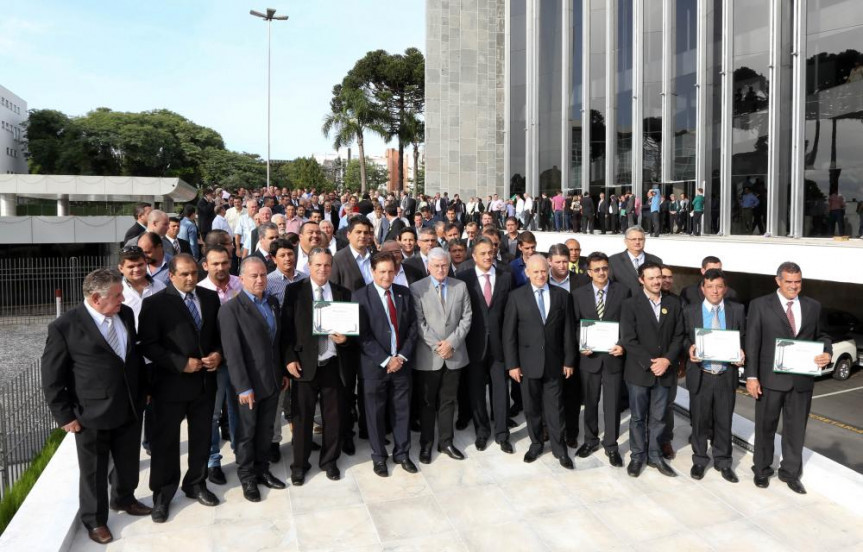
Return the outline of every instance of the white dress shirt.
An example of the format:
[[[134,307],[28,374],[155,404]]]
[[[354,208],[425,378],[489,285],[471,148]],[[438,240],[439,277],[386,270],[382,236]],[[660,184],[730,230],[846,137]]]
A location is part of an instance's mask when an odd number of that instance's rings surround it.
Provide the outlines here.
[[[366,284],[372,283],[371,267],[370,264],[370,254],[367,250],[364,256],[357,251],[350,244],[349,246],[352,257],[356,262]]]
[[[543,295],[543,302],[545,310],[543,318],[547,320],[550,309],[550,293],[548,283],[540,288],[534,286],[531,283],[531,286],[538,309],[539,307],[539,303],[537,291],[541,289],[544,290]]]
[[[322,296],[324,301],[332,302],[333,298],[330,284],[327,281],[324,286],[320,286],[313,281],[310,281],[312,292],[312,297],[313,301],[317,300],[318,293],[318,289],[321,289],[323,293]],[[332,340],[328,338],[326,351],[318,354],[318,362],[321,363],[337,355],[336,346]]]
[[[803,323],[802,311],[800,303],[799,297],[795,297],[793,300],[785,298],[777,289],[777,296],[780,302],[781,310],[785,313],[788,307],[788,302],[792,302],[791,310],[794,316],[795,324],[795,336],[798,334]]]
[[[161,290],[165,288],[165,284],[158,280],[153,279],[148,284],[140,293],[131,286],[124,277],[122,281],[124,298],[123,303],[131,308],[134,314],[136,329],[138,325],[138,319],[141,309],[143,300]]]
[[[127,342],[128,338],[125,326],[118,315],[107,317],[97,311],[85,300],[84,303],[85,307],[95,323],[101,335],[108,341],[108,326],[104,324],[106,318],[110,320],[110,323],[113,327],[115,331],[121,351],[123,351],[121,357],[125,362],[125,352],[127,349]]]

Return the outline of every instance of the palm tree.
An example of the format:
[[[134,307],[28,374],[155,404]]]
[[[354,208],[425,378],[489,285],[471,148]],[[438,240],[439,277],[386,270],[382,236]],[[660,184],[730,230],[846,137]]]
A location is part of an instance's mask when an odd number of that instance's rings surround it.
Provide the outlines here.
[[[361,186],[361,193],[365,193],[367,189],[366,174],[366,159],[364,153],[364,131],[370,130],[386,139],[388,135],[379,123],[380,115],[376,110],[374,105],[368,101],[363,91],[339,84],[333,87],[333,96],[330,103],[330,113],[325,116],[322,127],[322,131],[325,137],[333,136],[333,145],[336,150],[350,145],[356,140],[359,155]]]

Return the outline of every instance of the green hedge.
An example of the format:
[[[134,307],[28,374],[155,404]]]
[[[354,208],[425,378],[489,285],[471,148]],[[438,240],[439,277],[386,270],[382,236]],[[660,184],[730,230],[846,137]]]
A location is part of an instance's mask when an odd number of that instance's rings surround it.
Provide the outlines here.
[[[3,533],[15,514],[22,504],[66,435],[66,432],[61,429],[57,429],[49,435],[44,447],[34,459],[31,464],[21,477],[11,488],[0,503],[0,534]]]

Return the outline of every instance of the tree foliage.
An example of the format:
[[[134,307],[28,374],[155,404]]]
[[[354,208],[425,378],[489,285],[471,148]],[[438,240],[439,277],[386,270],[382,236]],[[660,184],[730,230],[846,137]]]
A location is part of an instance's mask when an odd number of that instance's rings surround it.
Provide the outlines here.
[[[389,174],[386,168],[381,166],[367,158],[365,161],[367,184],[367,190],[372,190],[386,188],[389,178]],[[352,159],[346,166],[344,178],[344,188],[352,192],[357,192],[361,191],[361,180],[360,176],[361,164],[359,159]]]
[[[327,178],[327,174],[317,160],[312,157],[301,157],[290,161],[286,162],[279,167],[278,171],[285,180],[287,187],[294,189],[308,188],[307,189],[315,188],[319,191],[333,189],[333,182]]]

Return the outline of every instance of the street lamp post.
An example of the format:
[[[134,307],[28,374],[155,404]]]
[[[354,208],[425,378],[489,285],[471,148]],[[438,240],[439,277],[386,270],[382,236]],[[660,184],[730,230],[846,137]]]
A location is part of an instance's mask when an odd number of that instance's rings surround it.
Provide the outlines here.
[[[268,7],[265,14],[254,10],[250,10],[251,15],[261,18],[267,22],[268,36],[267,76],[267,167],[266,184],[268,189],[270,185],[270,163],[271,157],[270,153],[271,145],[271,114],[270,116],[271,104],[270,82],[271,80],[271,22],[274,20],[288,20],[288,16],[275,16],[276,10]]]

